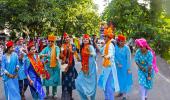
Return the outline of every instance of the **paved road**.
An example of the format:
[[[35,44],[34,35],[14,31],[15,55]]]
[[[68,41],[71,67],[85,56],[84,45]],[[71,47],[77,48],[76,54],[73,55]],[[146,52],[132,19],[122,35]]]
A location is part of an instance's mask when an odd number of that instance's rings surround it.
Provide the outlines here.
[[[158,56],[157,58],[158,62],[158,65],[160,69],[160,71],[159,73],[155,75],[154,84],[153,90],[149,91],[149,95],[148,99],[151,100],[170,100],[170,92],[169,94],[170,88],[170,65],[169,65],[162,59]],[[128,100],[140,100],[139,95],[139,86],[137,80],[137,67],[133,60],[132,68],[133,78],[134,83],[133,84],[132,90],[128,95]],[[102,90],[98,88],[98,90],[97,88],[96,100],[104,100],[104,96]],[[0,81],[0,100],[5,100],[4,95],[3,83],[1,79]],[[98,65],[98,73],[100,73],[100,66],[102,61],[101,57],[98,57],[97,63]],[[27,100],[32,100],[29,90],[28,88],[25,94]],[[75,92],[74,90],[73,95],[74,99],[76,100],[80,100],[79,96],[76,90]],[[61,95],[61,87],[62,86],[58,87],[58,99]],[[76,68],[79,72],[80,70],[80,63],[76,63]],[[116,98],[116,100],[121,100],[120,98]]]

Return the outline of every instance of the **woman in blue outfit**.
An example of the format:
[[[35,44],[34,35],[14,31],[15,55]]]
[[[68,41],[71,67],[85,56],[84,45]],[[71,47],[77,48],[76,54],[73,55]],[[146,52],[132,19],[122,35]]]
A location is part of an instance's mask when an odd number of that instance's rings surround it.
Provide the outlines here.
[[[126,100],[127,96],[127,94],[131,88],[132,84],[132,80],[131,65],[131,53],[129,47],[125,45],[126,37],[122,35],[118,35],[117,44],[115,46],[115,60],[117,71],[119,84],[120,90],[120,92],[118,93],[123,94],[123,99],[121,100]]]
[[[44,100],[45,95],[42,85],[40,76],[41,74],[40,70],[44,68],[41,66],[40,57],[39,59],[38,55],[35,54],[36,49],[33,42],[30,42],[28,45],[28,52],[27,57],[24,58],[24,63],[25,73],[27,77],[28,82],[29,80],[29,85],[30,89],[33,99],[34,100]]]
[[[152,89],[153,85],[154,71],[157,72],[158,72],[158,69],[156,65],[156,57],[154,51],[150,48],[145,39],[141,38],[142,39],[136,39],[135,41],[136,45],[140,48],[136,51],[135,57],[135,61],[138,67],[138,80],[140,87],[141,96],[141,100],[147,100],[148,92],[148,90]]]
[[[111,42],[111,40],[113,36],[113,34],[110,28],[109,29],[105,29],[104,32],[104,36],[105,44],[102,51],[102,49],[101,49],[103,60],[102,72],[99,78],[98,85],[103,89],[105,97],[105,100],[114,100],[114,92],[118,92],[119,90],[119,85],[117,76],[117,72],[115,62],[114,60],[115,56],[115,50],[114,46]]]
[[[79,73],[75,83],[76,83],[76,88],[79,93],[79,94],[81,98],[81,100],[88,100],[88,96],[92,99],[90,100],[95,100],[96,91],[97,83],[97,76],[96,65],[97,67],[95,59],[96,53],[92,45],[90,45],[90,39],[89,35],[85,34],[83,37],[83,44],[81,50],[81,61],[82,67],[80,72]]]
[[[18,57],[16,53],[12,51],[14,51],[14,46],[12,45],[14,45],[12,41],[8,41],[6,45],[7,48],[4,55],[2,57],[2,66],[3,78],[4,84],[5,94],[6,100],[21,100],[20,93],[19,94],[19,90],[18,77],[17,79],[19,67]]]

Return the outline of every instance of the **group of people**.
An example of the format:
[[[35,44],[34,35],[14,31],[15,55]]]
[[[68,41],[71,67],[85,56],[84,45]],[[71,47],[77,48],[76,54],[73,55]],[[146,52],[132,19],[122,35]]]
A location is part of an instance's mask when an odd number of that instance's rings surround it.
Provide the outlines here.
[[[36,46],[34,41],[29,41],[24,47],[22,44],[24,40],[20,37],[16,46],[13,41],[8,41],[5,48],[1,58],[1,75],[3,78],[5,94],[6,100],[25,100],[25,96],[24,94],[29,86],[31,92],[33,100],[42,100],[50,98],[50,87],[52,87],[52,98],[57,98],[57,88],[60,84],[62,87],[62,91],[61,100],[73,100],[72,92],[75,88],[80,96],[81,100],[88,100],[89,97],[92,100],[96,100],[96,92],[97,86],[103,90],[104,94],[105,100],[114,100],[116,91],[122,98],[122,100],[127,100],[127,94],[131,89],[133,83],[132,78],[132,67],[131,53],[129,47],[125,45],[126,41],[126,37],[123,35],[119,35],[115,43],[113,39],[114,35],[109,28],[104,30],[104,41],[101,47],[98,47],[97,44],[91,42],[91,37],[87,34],[83,34],[81,46],[77,47],[75,44],[71,43],[71,37],[66,33],[64,33],[63,38],[64,42],[61,46],[57,46],[55,42],[57,37],[53,35],[48,35],[48,45],[42,49],[38,54],[36,51]],[[138,48],[134,58],[136,63],[138,67],[138,81],[140,86],[141,100],[147,100],[148,90],[152,88],[153,84],[154,72],[158,72],[158,69],[156,65],[156,59],[154,51],[151,49],[144,38],[136,39],[135,42]],[[81,71],[77,72],[75,64],[76,59],[81,62]],[[98,54],[103,58],[102,65],[97,65],[96,59]],[[102,70],[98,78],[97,70],[99,67]],[[45,92],[43,86],[45,86]]]

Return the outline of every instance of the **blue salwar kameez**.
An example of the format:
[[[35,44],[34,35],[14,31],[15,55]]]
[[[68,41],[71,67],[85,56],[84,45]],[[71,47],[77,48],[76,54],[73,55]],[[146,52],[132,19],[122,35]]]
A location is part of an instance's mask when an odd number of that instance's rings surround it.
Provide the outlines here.
[[[115,47],[115,61],[117,70],[119,85],[120,89],[120,93],[127,93],[131,88],[133,82],[132,81],[132,73],[128,73],[128,70],[131,71],[131,53],[129,47],[127,46],[126,45],[121,48],[117,45]]]
[[[17,54],[13,52],[10,56],[8,60],[7,57],[7,56],[5,53],[2,57],[2,65],[3,79],[4,83],[5,95],[6,100],[21,100],[21,95],[20,97],[19,89],[18,78],[9,78],[6,74],[8,73],[14,75],[18,73],[15,71],[18,66],[19,69],[19,65],[18,58]]]
[[[89,48],[90,52],[89,61],[89,69],[88,74],[84,74],[84,72],[82,71],[80,71],[77,78],[75,82],[76,84],[76,90],[78,91],[81,98],[81,100],[88,100],[88,96],[92,99],[90,100],[95,100],[96,93],[97,81],[97,72],[96,68],[97,66],[95,58],[96,57],[96,53],[92,45],[90,45]]]
[[[152,89],[153,85],[154,71],[152,67],[153,57],[152,52],[149,50],[148,49],[146,54],[142,54],[141,50],[139,48],[136,52],[135,57],[135,62],[137,63],[138,67],[142,67],[141,68],[138,68],[138,81],[140,86],[141,100],[146,100],[146,99],[148,95],[148,90]],[[149,73],[149,67],[151,67],[151,71]],[[151,80],[148,80],[148,77],[151,77]],[[144,68],[145,70],[145,71],[141,69],[142,68]],[[147,74],[151,73],[150,74],[150,75]]]
[[[52,86],[53,90],[52,88],[52,94],[54,97],[57,93],[57,86],[61,85],[60,84],[60,64],[58,60],[57,61],[56,67],[52,67],[50,66],[51,52],[52,50],[50,46],[45,47],[41,52],[40,55],[48,54],[46,55],[49,55],[42,60],[47,61],[48,61],[45,65],[45,69],[47,70],[50,75],[50,79],[46,80],[48,79],[43,79],[43,86],[46,86],[46,95],[49,95],[49,86]],[[56,50],[55,54],[56,52],[56,57],[59,58],[60,50],[58,46],[56,46]]]
[[[152,67],[151,74],[151,80],[149,80],[147,79],[148,75],[148,67],[151,67],[152,66],[153,56],[151,51],[149,49],[146,54],[142,54],[140,49],[139,48],[136,52],[135,57],[135,62],[140,65],[140,66],[145,68],[146,70],[146,72],[142,71],[143,70],[138,69],[138,80],[139,84],[143,86],[147,89],[151,89],[153,85],[154,71]]]

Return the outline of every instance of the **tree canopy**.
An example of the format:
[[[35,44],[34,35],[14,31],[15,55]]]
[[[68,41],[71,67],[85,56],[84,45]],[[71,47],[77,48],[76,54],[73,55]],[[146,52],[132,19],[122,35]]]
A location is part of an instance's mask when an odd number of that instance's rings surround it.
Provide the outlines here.
[[[170,53],[169,54],[168,50],[170,51],[170,19],[168,15],[169,14],[167,9],[168,7],[164,0],[143,0],[148,2],[146,3],[138,3],[138,0],[112,0],[107,7],[104,12],[102,16],[102,19],[108,22],[110,21],[113,22],[116,27],[116,29],[115,33],[122,33],[128,36],[128,38],[132,38],[131,37],[135,38],[139,38],[143,37],[147,39],[150,43],[152,41],[151,45],[155,50],[156,51],[161,53],[162,54],[166,52],[165,56],[168,53],[170,60]],[[149,5],[149,7],[146,6]]]
[[[0,0],[0,9],[1,13],[0,20],[0,26],[2,29],[7,26],[12,30],[14,30],[14,29],[19,32],[22,32],[30,34],[37,33],[43,35],[47,35],[46,33],[52,32],[56,34],[60,34],[64,32],[67,32],[73,34],[73,33],[78,35],[83,33],[94,34],[98,32],[99,24],[98,26],[99,21],[99,17],[97,13],[96,14],[97,10],[94,3],[93,4],[93,0]]]

